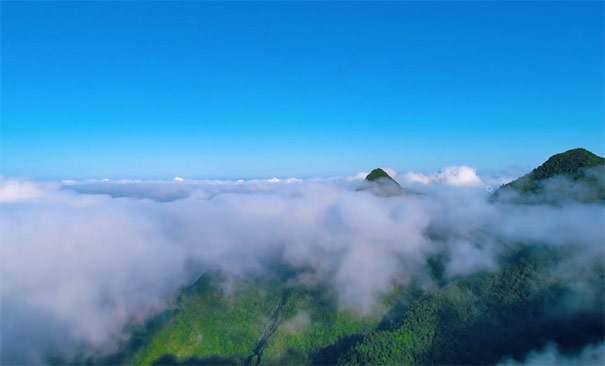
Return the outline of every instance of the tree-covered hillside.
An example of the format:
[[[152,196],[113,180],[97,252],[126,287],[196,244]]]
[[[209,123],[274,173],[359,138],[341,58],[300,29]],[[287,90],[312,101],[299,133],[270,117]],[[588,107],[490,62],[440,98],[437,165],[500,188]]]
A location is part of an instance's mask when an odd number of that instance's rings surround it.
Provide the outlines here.
[[[391,176],[382,169],[380,168],[376,168],[371,171],[365,178],[368,181],[376,181],[380,179],[385,179],[390,180],[396,183]]]
[[[248,280],[222,272],[213,271],[205,274],[193,285],[183,290],[178,300],[176,315],[154,334],[150,341],[131,356],[127,363],[140,364],[254,364],[308,364],[330,353],[326,348],[335,344],[344,337],[370,333],[382,318],[378,316],[362,316],[350,310],[340,310],[327,289],[286,286],[286,282],[268,281],[262,279]]]
[[[585,344],[602,340],[605,329],[603,284],[605,271],[600,257],[588,264],[588,282],[571,283],[572,279],[552,272],[559,262],[573,247],[553,248],[526,245],[513,246],[498,258],[501,269],[494,272],[482,272],[454,279],[433,290],[427,290],[417,286],[398,287],[381,300],[384,311],[370,315],[363,315],[339,307],[328,289],[322,287],[308,288],[287,285],[287,281],[248,280],[216,271],[206,273],[193,285],[183,290],[176,311],[162,327],[153,331],[147,342],[123,359],[122,363],[147,365],[178,364],[300,365],[305,364],[381,365],[406,364],[493,364],[509,356],[520,359],[529,351],[555,341],[565,352],[576,352]],[[592,302],[572,311],[566,312],[566,301],[573,299],[580,285],[594,291]]]
[[[566,198],[582,201],[595,201],[605,199],[605,159],[581,148],[577,148],[551,156],[547,161],[527,174],[503,186],[493,194],[493,201],[508,195],[513,192],[523,196],[543,196],[539,200],[555,201]]]
[[[594,303],[578,312],[567,314],[552,310],[561,307],[566,298],[574,295],[567,282],[548,273],[564,252],[522,246],[510,252],[502,261],[509,263],[496,273],[482,273],[460,279],[437,291],[426,294],[412,304],[391,327],[373,332],[340,356],[337,362],[344,365],[362,364],[371,365],[417,364],[494,364],[508,355],[520,358],[530,350],[541,347],[550,342],[554,342],[567,351],[577,350],[588,342],[602,341],[604,328],[603,307],[603,266],[597,259],[591,264],[594,277],[592,284],[595,291]]]

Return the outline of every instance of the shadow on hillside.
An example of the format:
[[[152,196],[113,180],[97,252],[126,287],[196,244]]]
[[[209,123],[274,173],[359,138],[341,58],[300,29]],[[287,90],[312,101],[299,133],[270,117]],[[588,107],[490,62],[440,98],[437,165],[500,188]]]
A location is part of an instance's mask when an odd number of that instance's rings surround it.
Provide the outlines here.
[[[124,344],[123,344],[120,351],[114,354],[102,358],[98,360],[88,359],[79,359],[74,362],[74,364],[88,364],[111,365],[115,365],[132,363],[131,356],[138,350],[150,344],[152,339],[155,334],[172,320],[178,311],[175,308],[170,310],[167,310],[149,319],[145,324],[134,329],[131,338]],[[60,362],[56,364],[64,364],[67,362]]]
[[[241,364],[242,361],[241,358],[233,357],[225,357],[213,356],[205,358],[197,358],[193,357],[182,360],[178,360],[174,355],[168,354],[163,356],[152,364],[155,366],[190,365],[232,365]]]
[[[339,356],[348,349],[362,340],[364,336],[360,334],[354,334],[342,337],[335,343],[321,349],[314,354],[312,358],[312,365],[337,365]]]

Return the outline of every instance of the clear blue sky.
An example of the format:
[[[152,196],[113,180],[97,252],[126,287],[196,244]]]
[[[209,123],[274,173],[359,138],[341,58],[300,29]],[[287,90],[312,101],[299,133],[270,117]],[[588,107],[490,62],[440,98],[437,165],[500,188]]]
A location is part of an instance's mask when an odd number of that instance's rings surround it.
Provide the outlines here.
[[[51,179],[112,178],[169,179],[176,175],[188,178],[234,178],[344,175],[385,165],[401,170],[433,171],[454,164],[467,164],[489,174],[512,166],[533,167],[554,153],[580,146],[604,155],[604,46],[603,2],[408,2],[354,3],[231,2],[2,2],[1,28],[1,174]]]

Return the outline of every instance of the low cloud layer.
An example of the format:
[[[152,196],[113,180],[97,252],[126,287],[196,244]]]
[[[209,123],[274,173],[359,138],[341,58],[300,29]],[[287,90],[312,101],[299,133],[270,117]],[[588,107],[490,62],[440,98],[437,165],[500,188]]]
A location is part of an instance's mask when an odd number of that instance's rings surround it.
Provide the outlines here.
[[[530,352],[522,362],[518,362],[513,359],[508,359],[498,365],[505,366],[515,366],[519,365],[536,366],[575,366],[584,365],[599,366],[605,364],[605,342],[598,344],[592,344],[588,345],[579,352],[573,353],[562,353],[555,344],[549,344],[541,350]]]
[[[335,290],[340,306],[364,313],[376,310],[378,296],[390,290],[394,283],[417,282],[432,286],[426,267],[427,256],[446,250],[449,260],[445,273],[449,278],[478,271],[497,269],[496,257],[505,243],[526,242],[577,248],[577,255],[569,259],[585,263],[603,260],[604,220],[603,205],[568,202],[565,206],[489,203],[482,181],[471,168],[457,167],[429,176],[429,180],[401,179],[414,173],[396,175],[400,183],[424,194],[379,197],[367,191],[356,191],[361,181],[355,178],[300,180],[296,179],[256,181],[90,182],[47,183],[3,178],[1,187],[2,257],[2,363],[40,363],[51,357],[69,359],[85,349],[106,353],[114,351],[119,343],[128,337],[124,325],[143,322],[151,315],[169,307],[179,288],[188,284],[209,268],[225,269],[239,274],[262,273],[270,261],[277,261],[303,271],[295,281],[302,285],[326,284]],[[62,343],[52,342],[53,334],[62,334]],[[28,338],[23,332],[24,323],[30,331]]]
[[[431,174],[427,174],[410,172],[404,174],[400,177],[404,182],[409,184],[416,183],[427,184],[436,183],[440,183],[455,186],[477,187],[483,185],[482,181],[476,173],[476,170],[467,166],[449,166],[439,172]]]

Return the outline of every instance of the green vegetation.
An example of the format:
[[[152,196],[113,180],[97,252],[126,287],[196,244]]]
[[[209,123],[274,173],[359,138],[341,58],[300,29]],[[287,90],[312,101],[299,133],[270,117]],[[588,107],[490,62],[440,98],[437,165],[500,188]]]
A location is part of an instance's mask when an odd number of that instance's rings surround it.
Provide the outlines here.
[[[315,360],[327,357],[326,350],[322,354],[318,354],[322,349],[336,343],[346,336],[369,333],[375,328],[380,320],[380,316],[372,316],[364,317],[349,310],[339,310],[334,300],[326,297],[327,291],[298,290],[292,301],[297,304],[291,308],[291,312],[275,333],[268,343],[263,362],[269,364],[310,364]],[[318,361],[314,363],[323,363]]]
[[[381,316],[362,316],[349,310],[340,310],[326,289],[285,288],[283,284],[274,281],[248,280],[231,276],[221,272],[213,271],[205,274],[193,285],[183,290],[178,302],[178,310],[171,320],[153,335],[150,342],[138,350],[126,363],[141,364],[302,364],[309,364],[315,359],[330,357],[335,361],[337,355],[333,355],[328,347],[353,334],[366,334],[375,329]]]
[[[507,190],[513,190],[521,194],[534,193],[544,193],[544,181],[550,178],[557,177],[564,177],[573,182],[580,182],[586,184],[588,189],[594,192],[586,199],[579,200],[603,200],[605,197],[605,187],[603,187],[603,176],[605,173],[605,159],[594,154],[582,148],[578,148],[551,156],[548,160],[528,174],[514,181],[502,186],[499,190],[494,193],[493,198],[496,199]],[[569,191],[561,190],[562,195],[569,195]],[[587,170],[593,168],[598,170],[591,173]]]
[[[417,193],[403,188],[383,170],[379,168],[373,170],[370,174],[369,173],[356,191],[368,191],[377,196],[384,197],[398,196],[405,194],[415,194]]]
[[[384,170],[380,168],[375,168],[377,169],[372,170],[366,177],[365,179],[372,182],[382,178],[389,180],[393,182],[398,183],[390,177]]]
[[[605,159],[594,154],[582,148],[577,148],[551,156],[546,162],[539,167],[535,169],[530,173],[534,180],[546,179],[558,175],[574,176],[583,169],[590,168],[605,164]]]
[[[395,323],[390,329],[373,332],[340,356],[339,363],[344,365],[363,364],[373,365],[383,364],[494,364],[507,355],[520,357],[530,350],[540,347],[550,341],[555,341],[565,349],[575,349],[586,343],[602,339],[604,319],[603,314],[602,263],[595,267],[595,289],[600,289],[597,301],[590,310],[567,315],[562,317],[550,309],[556,309],[567,290],[561,281],[548,275],[549,270],[562,254],[546,249],[536,250],[522,247],[511,253],[507,259],[510,264],[497,273],[473,275],[459,280],[440,290],[425,295],[416,301],[402,315],[400,324]]]
[[[213,271],[204,275],[192,286],[184,290],[179,300],[179,311],[169,324],[156,333],[149,345],[145,347],[134,356],[133,364],[150,364],[165,355],[169,354],[180,360],[195,356],[201,359],[214,356],[228,356],[238,363],[243,363],[245,359],[252,351],[263,333],[267,321],[281,301],[282,293],[279,289],[273,289],[258,286],[254,281],[246,281],[229,277],[223,273]]]
[[[527,352],[553,341],[566,350],[579,349],[583,344],[602,340],[605,321],[603,312],[605,293],[602,285],[605,278],[602,261],[597,257],[590,266],[592,284],[587,284],[595,290],[594,303],[583,310],[564,314],[552,310],[561,308],[563,298],[574,298],[573,287],[567,286],[565,276],[553,275],[552,271],[573,247],[550,248],[546,247],[517,245],[499,257],[500,271],[484,272],[458,278],[437,289],[427,291],[414,286],[398,287],[381,299],[387,313],[363,316],[347,309],[340,309],[328,289],[319,287],[313,289],[285,286],[286,281],[243,280],[216,271],[205,274],[194,285],[183,290],[176,315],[153,335],[150,342],[124,363],[197,365],[210,364],[270,365],[333,364],[351,365],[358,364],[386,365],[397,364],[494,364],[506,357],[511,356],[521,359]],[[438,263],[442,258],[432,257],[427,266],[441,267]]]

